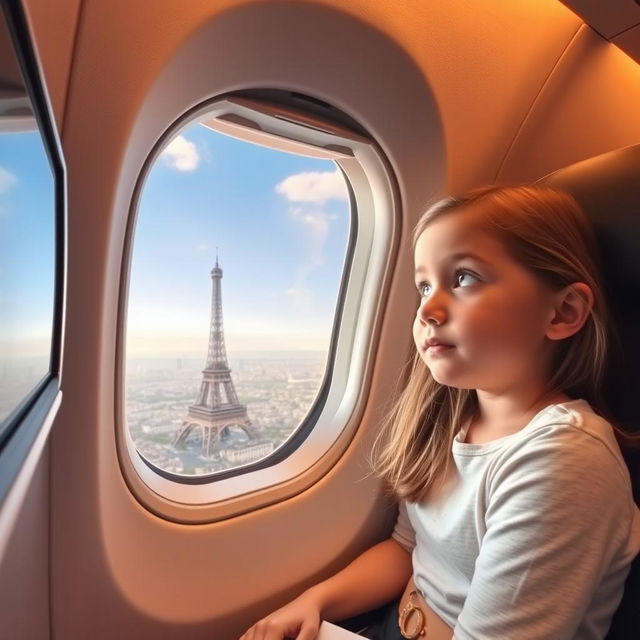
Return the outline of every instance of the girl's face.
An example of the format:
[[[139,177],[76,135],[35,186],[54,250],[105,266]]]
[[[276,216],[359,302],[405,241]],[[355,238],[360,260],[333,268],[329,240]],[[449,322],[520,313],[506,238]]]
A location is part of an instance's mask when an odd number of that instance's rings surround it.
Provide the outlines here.
[[[428,226],[418,238],[415,251],[415,282],[421,297],[413,328],[414,341],[421,357],[437,381],[448,386],[498,393],[544,387],[548,377],[547,366],[552,344],[546,337],[546,330],[555,314],[554,293],[527,269],[513,259],[499,239],[483,228],[481,212],[472,208],[443,214]]]

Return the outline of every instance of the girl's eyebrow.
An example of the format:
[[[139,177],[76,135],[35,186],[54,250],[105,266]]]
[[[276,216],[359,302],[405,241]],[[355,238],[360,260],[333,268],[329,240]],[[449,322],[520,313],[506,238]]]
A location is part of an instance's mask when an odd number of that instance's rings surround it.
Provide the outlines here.
[[[460,252],[452,254],[447,258],[452,262],[456,262],[463,259],[471,259],[478,262],[491,267],[491,263],[486,260],[478,255],[471,252]],[[421,273],[426,271],[425,267],[419,266],[415,270],[415,274]]]
[[[489,261],[477,254],[470,252],[460,252],[451,255],[450,258],[453,261],[458,261],[462,259],[471,259],[475,261],[479,262],[488,266],[492,265]]]

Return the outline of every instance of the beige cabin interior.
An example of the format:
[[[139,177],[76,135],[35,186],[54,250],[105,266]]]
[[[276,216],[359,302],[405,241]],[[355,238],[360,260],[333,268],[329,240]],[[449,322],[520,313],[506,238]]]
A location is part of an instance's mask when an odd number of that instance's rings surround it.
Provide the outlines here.
[[[538,0],[534,2],[443,0],[305,0],[299,1],[175,0],[24,0],[64,151],[68,175],[68,280],[61,405],[47,439],[38,451],[0,559],[0,622],[10,639],[75,638],[235,639],[255,620],[344,565],[366,547],[388,535],[395,513],[378,480],[367,474],[366,453],[411,347],[409,326],[414,312],[410,243],[411,227],[428,201],[442,194],[485,184],[529,182],[568,164],[640,141],[640,5],[630,0],[605,3]],[[116,433],[121,429],[119,315],[127,225],[138,178],[152,147],[176,118],[205,99],[252,86],[290,89],[331,103],[359,122],[380,145],[396,178],[400,208],[399,238],[387,269],[386,288],[360,400],[347,438],[337,441],[326,460],[315,461],[295,479],[209,505],[206,510],[167,505],[126,471]]]

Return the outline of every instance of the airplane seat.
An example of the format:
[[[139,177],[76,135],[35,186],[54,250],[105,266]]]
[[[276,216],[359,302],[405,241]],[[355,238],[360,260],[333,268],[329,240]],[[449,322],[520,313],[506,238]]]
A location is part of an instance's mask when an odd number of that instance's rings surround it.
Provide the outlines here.
[[[541,179],[538,183],[567,191],[573,195],[593,222],[599,247],[603,281],[612,317],[612,327],[609,358],[602,390],[608,417],[628,431],[638,434],[640,430],[640,412],[636,383],[640,362],[640,144],[609,152],[558,170]],[[624,595],[605,640],[625,640],[640,637],[640,554],[633,563],[625,585]],[[640,504],[640,448],[621,445],[622,451],[629,469],[636,504]]]

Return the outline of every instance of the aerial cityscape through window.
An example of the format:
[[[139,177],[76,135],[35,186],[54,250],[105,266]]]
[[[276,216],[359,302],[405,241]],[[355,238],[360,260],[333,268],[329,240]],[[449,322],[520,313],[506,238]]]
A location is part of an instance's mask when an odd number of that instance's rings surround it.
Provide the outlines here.
[[[334,163],[268,149],[225,136],[196,123],[184,128],[165,148],[149,172],[142,192],[134,236],[127,317],[126,366],[126,424],[139,452],[160,469],[182,475],[202,475],[246,464],[270,454],[292,434],[311,408],[323,381],[349,232],[348,192],[343,176]]]

